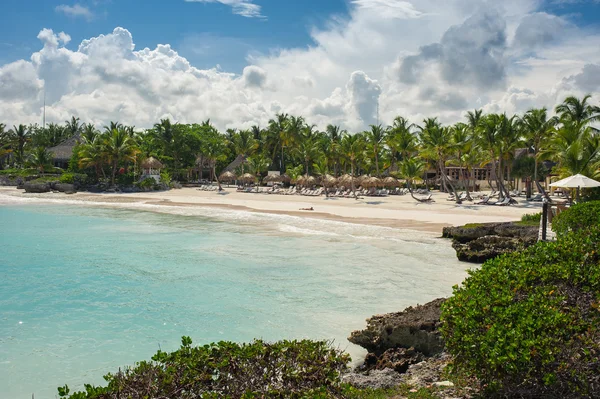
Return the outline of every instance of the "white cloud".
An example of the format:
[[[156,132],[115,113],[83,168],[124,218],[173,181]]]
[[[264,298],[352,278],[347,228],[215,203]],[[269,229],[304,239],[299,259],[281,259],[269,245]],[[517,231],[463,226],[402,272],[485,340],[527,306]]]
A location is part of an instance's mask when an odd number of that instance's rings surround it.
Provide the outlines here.
[[[45,29],[38,34],[42,48],[27,59],[0,66],[0,121],[9,124],[40,122],[44,87],[46,91],[48,121],[62,122],[74,115],[100,126],[116,120],[139,127],[149,127],[161,118],[168,117],[181,122],[197,122],[208,118],[220,128],[264,126],[276,111],[305,116],[308,122],[323,128],[329,123],[339,124],[351,131],[360,131],[376,121],[378,103],[381,123],[389,123],[399,114],[419,123],[424,117],[435,116],[448,123],[462,119],[466,109],[481,108],[496,112],[522,112],[533,106],[553,106],[567,95],[598,94],[600,87],[597,77],[600,54],[597,50],[600,37],[595,33],[566,24],[549,14],[540,14],[538,0],[505,0],[501,6],[486,0],[355,0],[347,17],[333,17],[325,28],[310,31],[315,45],[305,48],[284,49],[265,55],[253,55],[240,75],[218,69],[197,69],[168,44],[136,50],[132,35],[125,27],[82,41],[76,50],[66,49],[69,35]],[[543,25],[554,22],[567,27],[559,39]],[[389,5],[401,7],[404,11],[393,18],[381,18]],[[247,3],[228,0],[228,5]]]
[[[261,6],[253,3],[252,0],[184,0],[187,2],[212,3],[220,3],[227,6],[231,7],[233,13],[244,17],[253,18],[265,18],[261,13]]]
[[[422,12],[418,11],[410,2],[401,0],[352,0],[352,4],[356,5],[359,9],[372,10],[379,14],[389,18],[399,18],[403,19],[410,18],[416,18],[422,16]]]
[[[79,4],[75,4],[71,6],[63,4],[56,6],[55,11],[66,15],[70,17],[82,17],[88,20],[93,19],[93,14],[91,10],[87,7],[83,6]]]

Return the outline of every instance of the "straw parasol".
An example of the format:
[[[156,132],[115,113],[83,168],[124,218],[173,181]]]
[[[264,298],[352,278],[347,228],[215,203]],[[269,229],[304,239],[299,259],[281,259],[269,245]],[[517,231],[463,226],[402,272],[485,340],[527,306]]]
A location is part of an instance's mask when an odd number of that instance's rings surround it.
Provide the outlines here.
[[[381,180],[375,177],[366,177],[368,178],[363,178],[361,181],[361,185],[364,187],[376,187],[381,184]]]
[[[289,183],[291,181],[291,177],[289,175],[285,174],[284,174],[280,176],[282,182],[287,183]]]
[[[223,173],[219,176],[219,180],[225,182],[232,182],[236,180],[237,178],[235,174],[229,171]]]
[[[312,176],[304,176],[304,185],[307,186],[314,186],[317,182],[316,178]]]
[[[383,179],[383,185],[387,187],[399,187],[400,185],[400,183],[396,178],[392,177],[385,177],[387,178]]]
[[[255,176],[251,174],[247,173],[239,177],[239,180],[244,183],[252,183],[256,181],[256,176]]]
[[[272,182],[280,182],[282,181],[281,176],[275,175],[267,175],[263,180],[263,182],[267,183]]]
[[[550,184],[551,187],[572,188],[577,188],[577,198],[579,199],[580,188],[589,188],[600,187],[600,182],[597,181],[580,174],[577,174],[561,180],[557,182]]]
[[[305,180],[306,180],[305,176],[298,176],[300,177],[296,178],[296,184],[301,186],[305,184]]]
[[[370,176],[366,175],[362,175],[362,176],[355,178],[355,183],[358,185],[363,185],[363,183],[368,181],[370,178]]]
[[[321,176],[321,184],[325,187],[332,187],[336,185],[338,181],[336,178],[328,174]]]
[[[342,186],[349,187],[352,185],[352,180],[356,181],[356,178],[354,178],[348,174],[345,174],[338,179],[338,186]]]

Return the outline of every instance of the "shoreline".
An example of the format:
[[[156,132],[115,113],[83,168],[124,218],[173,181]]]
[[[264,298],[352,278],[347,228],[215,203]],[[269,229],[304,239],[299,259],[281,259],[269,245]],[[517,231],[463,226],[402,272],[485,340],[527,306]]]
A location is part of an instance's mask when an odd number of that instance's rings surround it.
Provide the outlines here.
[[[446,201],[447,193],[433,192],[434,203],[418,203],[409,196],[367,197],[357,200],[350,198],[336,198],[275,195],[237,192],[235,188],[227,188],[221,193],[201,191],[193,188],[154,192],[109,194],[82,192],[68,195],[61,193],[29,194],[13,187],[0,187],[0,193],[16,199],[23,198],[41,200],[79,202],[83,205],[91,206],[98,205],[110,206],[116,204],[127,208],[127,204],[140,204],[159,206],[202,208],[213,208],[264,214],[284,215],[310,219],[324,220],[423,232],[441,235],[442,228],[470,223],[505,222],[520,220],[522,214],[539,212],[541,204],[522,201],[517,205],[504,207],[496,206],[476,205],[469,203],[458,205],[453,202]],[[299,209],[313,207],[315,211],[304,211]]]

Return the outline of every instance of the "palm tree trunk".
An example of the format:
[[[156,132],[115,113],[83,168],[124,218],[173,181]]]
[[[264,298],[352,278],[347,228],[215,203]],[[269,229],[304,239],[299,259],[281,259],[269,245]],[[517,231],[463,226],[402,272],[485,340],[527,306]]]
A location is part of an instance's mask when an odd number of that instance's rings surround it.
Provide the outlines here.
[[[443,164],[443,159],[440,159],[440,167],[442,171],[442,178],[444,183],[448,188],[449,186],[451,190],[454,194],[456,203],[458,204],[462,204],[462,202],[454,186],[450,181],[446,173],[445,167]]]
[[[223,191],[223,189],[219,180],[216,174],[216,165],[213,165],[212,171],[215,177],[218,187],[218,192]]]
[[[376,167],[377,177],[380,177],[378,162],[378,151],[376,147],[375,149],[375,155]]]
[[[354,180],[354,161],[351,161],[351,188],[355,199],[359,199],[358,198],[355,191]]]
[[[117,160],[114,160],[113,163],[111,179],[111,186],[114,186],[115,184],[115,180],[117,165]]]

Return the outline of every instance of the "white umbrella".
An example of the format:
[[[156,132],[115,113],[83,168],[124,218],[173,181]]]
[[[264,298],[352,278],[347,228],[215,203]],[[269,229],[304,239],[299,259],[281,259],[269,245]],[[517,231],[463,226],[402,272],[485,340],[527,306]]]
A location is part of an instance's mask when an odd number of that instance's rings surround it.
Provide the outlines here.
[[[551,187],[573,188],[577,188],[577,196],[579,199],[579,192],[580,188],[587,188],[600,187],[600,182],[597,181],[580,174],[577,174],[561,180],[557,182],[550,184]]]

